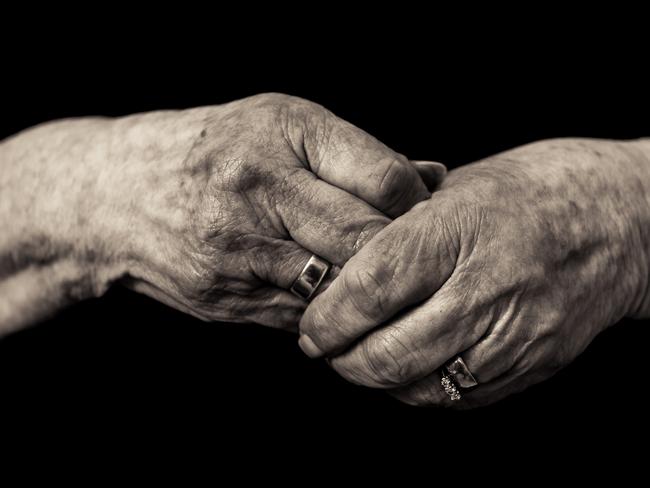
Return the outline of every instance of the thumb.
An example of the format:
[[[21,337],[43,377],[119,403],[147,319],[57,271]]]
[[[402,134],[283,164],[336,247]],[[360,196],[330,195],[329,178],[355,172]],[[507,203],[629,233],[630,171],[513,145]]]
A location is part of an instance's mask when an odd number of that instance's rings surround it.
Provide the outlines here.
[[[428,198],[430,194],[415,166],[409,162],[407,158],[389,148],[362,130],[326,111],[326,117],[311,121],[305,129],[303,145],[307,161],[312,171],[325,181],[349,192],[391,217],[396,217],[410,210],[415,204]]]
[[[434,194],[429,201],[419,204],[406,214],[396,219],[378,234],[352,258],[348,261],[330,287],[311,303],[302,318],[300,325],[301,337],[300,344],[309,356],[330,355],[347,347],[358,338],[385,323],[401,311],[430,297],[445,283],[455,268],[460,248],[460,226],[455,224],[456,214],[451,199],[446,198],[443,191]]]
[[[427,187],[429,191],[433,192],[443,180],[447,173],[447,169],[445,165],[439,162],[419,160],[411,160],[411,163],[415,165],[416,170]]]

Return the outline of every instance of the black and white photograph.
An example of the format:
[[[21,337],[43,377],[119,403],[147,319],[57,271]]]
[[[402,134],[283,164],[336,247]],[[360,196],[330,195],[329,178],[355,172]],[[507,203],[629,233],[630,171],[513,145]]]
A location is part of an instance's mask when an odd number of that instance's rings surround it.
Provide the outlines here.
[[[89,437],[145,438],[152,445],[196,433],[227,449],[279,449],[287,439],[298,451],[326,441],[350,449],[363,440],[390,454],[411,438],[430,446],[442,470],[445,452],[456,460],[484,459],[497,441],[512,437],[512,452],[553,436],[560,451],[625,431],[646,442],[648,432],[646,389],[650,315],[650,80],[644,72],[649,60],[602,42],[576,50],[549,44],[516,52],[513,37],[492,49],[479,43],[459,54],[421,35],[393,50],[389,44],[306,50],[261,42],[234,47],[216,40],[212,50],[175,47],[173,40],[132,43],[113,32],[120,40],[96,46],[89,28],[7,54],[2,75],[0,150],[0,381],[2,422],[85,431]]]

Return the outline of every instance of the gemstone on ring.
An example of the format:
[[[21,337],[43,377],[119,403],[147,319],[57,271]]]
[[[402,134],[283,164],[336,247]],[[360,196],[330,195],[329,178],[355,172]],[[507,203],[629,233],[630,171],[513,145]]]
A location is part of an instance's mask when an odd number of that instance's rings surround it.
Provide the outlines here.
[[[457,386],[451,376],[444,372],[441,378],[441,383],[443,388],[449,397],[453,401],[457,401],[461,399],[461,396]]]

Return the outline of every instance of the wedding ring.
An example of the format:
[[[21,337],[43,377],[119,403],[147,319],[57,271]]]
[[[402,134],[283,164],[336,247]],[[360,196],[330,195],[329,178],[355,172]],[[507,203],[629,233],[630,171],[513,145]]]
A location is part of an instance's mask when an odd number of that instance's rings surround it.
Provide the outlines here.
[[[448,374],[452,376],[455,383],[461,388],[471,388],[478,385],[477,381],[470,371],[466,364],[460,356],[458,356],[444,366],[444,368]]]
[[[298,277],[289,290],[297,296],[305,300],[309,300],[315,292],[325,277],[330,267],[330,264],[322,259],[315,255],[312,255]]]
[[[478,385],[478,383],[464,361],[459,355],[443,367],[441,373],[441,384],[444,390],[452,401],[456,401],[461,399],[461,394],[459,388],[471,388]]]

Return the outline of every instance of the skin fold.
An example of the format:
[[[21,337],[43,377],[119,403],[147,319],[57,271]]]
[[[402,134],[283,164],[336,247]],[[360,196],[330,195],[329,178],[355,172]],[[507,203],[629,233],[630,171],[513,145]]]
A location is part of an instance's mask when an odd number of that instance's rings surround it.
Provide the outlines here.
[[[0,223],[0,333],[7,333],[45,318],[68,304],[102,294],[116,281],[206,321],[252,322],[279,328],[295,330],[306,303],[287,291],[313,252],[334,265],[330,281],[345,262],[390,221],[430,195],[426,185],[435,185],[445,172],[439,163],[413,164],[372,137],[312,102],[280,94],[263,94],[223,105],[179,111],[152,112],[114,119],[88,118],[51,122],[4,140],[0,146]]]
[[[650,148],[647,140],[626,142],[582,139],[558,139],[538,142],[514,149],[450,172],[439,191],[385,228],[346,264],[333,284],[311,303],[300,321],[301,347],[311,357],[327,356],[332,367],[346,379],[368,387],[383,388],[402,401],[416,405],[450,405],[465,408],[488,404],[548,377],[572,361],[599,332],[624,317],[649,317],[650,303],[648,286],[650,239]],[[460,353],[480,385],[462,392],[463,400],[451,402],[440,385],[439,368]]]

